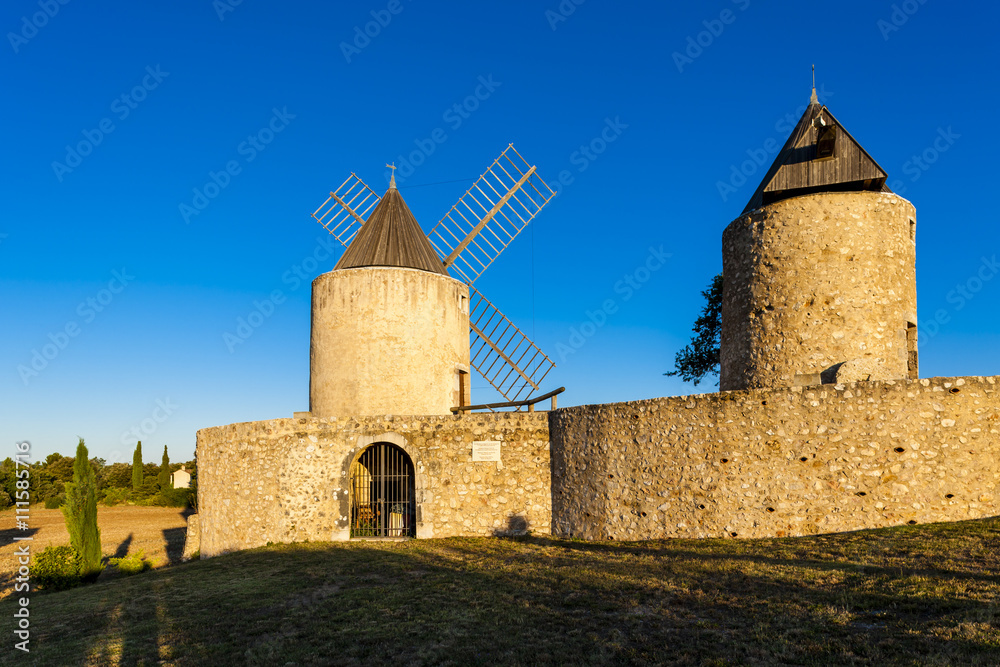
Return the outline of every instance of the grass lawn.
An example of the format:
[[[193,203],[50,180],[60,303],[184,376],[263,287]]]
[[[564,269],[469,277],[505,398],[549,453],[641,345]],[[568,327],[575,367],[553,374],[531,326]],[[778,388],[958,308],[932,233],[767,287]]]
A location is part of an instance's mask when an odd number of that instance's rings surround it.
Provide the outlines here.
[[[643,664],[732,665],[753,664],[1000,665],[1000,518],[802,538],[757,540],[675,540],[633,543],[561,540],[544,537],[428,540],[277,545],[105,581],[79,589],[31,596],[32,650],[30,656],[6,648],[0,654],[2,664],[69,665],[348,665]],[[13,597],[0,602],[0,616],[11,624]]]

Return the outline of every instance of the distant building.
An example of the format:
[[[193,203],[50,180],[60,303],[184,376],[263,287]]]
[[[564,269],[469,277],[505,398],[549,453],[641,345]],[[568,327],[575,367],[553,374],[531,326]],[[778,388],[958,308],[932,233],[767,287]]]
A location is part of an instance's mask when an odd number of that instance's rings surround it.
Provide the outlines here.
[[[177,489],[190,487],[191,474],[186,471],[186,467],[182,465],[180,469],[172,473],[171,477],[173,488]]]

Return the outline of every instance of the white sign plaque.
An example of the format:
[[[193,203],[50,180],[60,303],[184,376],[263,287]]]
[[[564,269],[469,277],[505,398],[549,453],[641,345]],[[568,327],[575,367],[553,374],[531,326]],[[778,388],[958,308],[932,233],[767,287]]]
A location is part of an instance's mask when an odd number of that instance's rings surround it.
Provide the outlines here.
[[[500,454],[501,442],[497,441],[474,441],[472,445],[472,462],[500,462],[501,458]]]

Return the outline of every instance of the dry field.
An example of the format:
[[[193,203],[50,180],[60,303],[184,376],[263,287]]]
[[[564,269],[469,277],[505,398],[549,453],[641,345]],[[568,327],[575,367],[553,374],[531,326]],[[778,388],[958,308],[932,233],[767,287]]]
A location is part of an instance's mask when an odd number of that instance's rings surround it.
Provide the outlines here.
[[[98,522],[101,533],[102,552],[105,556],[120,557],[143,550],[156,567],[179,562],[183,551],[186,529],[186,516],[181,508],[123,506],[98,508]],[[32,536],[31,552],[38,555],[46,546],[70,544],[61,509],[43,509],[40,505],[31,507],[28,521],[29,531],[15,529],[15,511],[9,510],[0,512],[0,600],[13,591],[12,577],[18,566],[14,555],[17,548],[14,536]],[[101,576],[110,576],[110,571]]]

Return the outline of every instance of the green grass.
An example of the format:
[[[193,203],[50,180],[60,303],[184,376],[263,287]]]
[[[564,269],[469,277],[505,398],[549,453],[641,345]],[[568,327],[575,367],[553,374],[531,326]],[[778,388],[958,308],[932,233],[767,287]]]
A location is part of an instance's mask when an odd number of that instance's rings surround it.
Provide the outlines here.
[[[32,652],[29,658],[5,649],[0,655],[3,664],[333,665],[658,664],[705,665],[779,664],[1000,665],[1000,519],[790,539],[621,542],[597,543],[536,537],[278,545],[143,573],[68,591],[31,596]],[[0,602],[0,615],[10,623],[14,600]]]

